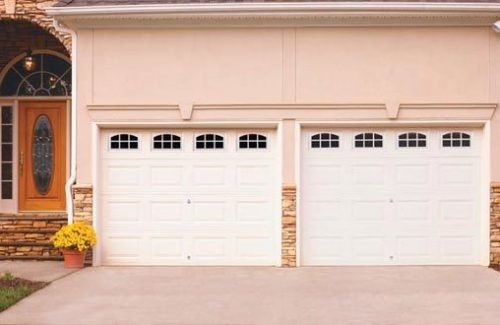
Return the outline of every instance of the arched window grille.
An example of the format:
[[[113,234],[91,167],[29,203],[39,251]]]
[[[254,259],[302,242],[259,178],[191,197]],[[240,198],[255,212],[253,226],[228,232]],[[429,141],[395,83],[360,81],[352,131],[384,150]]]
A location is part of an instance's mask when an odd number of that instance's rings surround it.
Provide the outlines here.
[[[338,148],[340,143],[338,135],[331,133],[318,133],[320,134],[315,134],[311,136],[311,148]]]
[[[179,136],[172,134],[162,134],[154,136],[153,141],[153,148],[156,149],[181,149],[181,139]]]
[[[470,134],[459,132],[449,132],[451,133],[447,133],[442,136],[442,146],[445,147],[470,147],[471,145],[471,138]]]
[[[59,56],[47,53],[32,54],[35,65],[33,70],[27,71],[23,65],[24,56],[6,71],[0,85],[0,96],[70,96],[72,91],[71,86],[71,63],[67,60]]]
[[[405,148],[426,147],[427,145],[426,135],[421,133],[414,132],[410,132],[408,133],[400,134],[398,137],[398,147],[403,148]]]
[[[373,133],[362,133],[355,136],[355,140],[354,143],[356,148],[379,148],[383,147],[383,137],[381,134]]]
[[[196,149],[223,149],[224,147],[224,140],[222,136],[215,134],[204,134],[196,137]]]
[[[267,140],[266,136],[259,134],[246,134],[239,137],[239,148],[242,149],[263,149],[267,148]]]
[[[138,137],[134,135],[130,134],[124,134],[117,134],[110,137],[110,149],[138,149],[139,144]]]

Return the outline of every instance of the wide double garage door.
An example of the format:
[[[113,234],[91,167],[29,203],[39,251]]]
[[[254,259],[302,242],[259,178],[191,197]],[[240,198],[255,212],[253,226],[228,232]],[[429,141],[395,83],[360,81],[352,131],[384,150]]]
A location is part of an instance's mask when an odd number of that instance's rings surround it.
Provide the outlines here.
[[[277,240],[279,229],[279,195],[275,135],[274,131],[244,130],[240,131],[210,130],[160,130],[154,131],[115,130],[103,132],[101,136],[100,196],[101,226],[101,262],[106,265],[276,265],[279,251]]]
[[[302,137],[302,159],[300,233],[302,265],[402,265],[479,264],[480,170],[481,131],[472,129],[408,129],[342,129],[304,130]]]
[[[302,129],[298,210],[298,252],[301,265],[436,265],[480,264],[480,175],[481,129],[419,129],[409,128],[375,129],[306,129]],[[108,130],[101,133],[100,172],[100,261],[106,265],[278,265],[280,260],[280,160],[275,131],[271,130]]]

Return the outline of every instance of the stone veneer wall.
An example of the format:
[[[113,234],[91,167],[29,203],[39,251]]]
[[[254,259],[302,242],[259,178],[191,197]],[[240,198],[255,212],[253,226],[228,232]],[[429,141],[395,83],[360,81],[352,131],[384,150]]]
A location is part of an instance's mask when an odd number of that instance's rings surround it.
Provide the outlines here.
[[[490,264],[495,265],[500,265],[500,182],[492,182],[490,189]]]
[[[84,222],[90,225],[94,224],[93,223],[93,190],[92,185],[77,184],[72,186],[73,196],[73,222]],[[92,265],[92,250],[88,250],[86,256],[85,261],[87,265]]]
[[[88,224],[92,225],[93,219],[93,189],[91,185],[77,185],[79,184],[73,186],[74,215],[73,222],[84,222]]]
[[[282,188],[282,241],[281,245],[282,257],[282,267],[296,267],[296,251],[297,253],[296,244],[297,240],[296,235],[296,185],[284,185]]]
[[[67,218],[66,214],[47,214],[43,215],[37,214],[14,214],[12,215],[0,215],[0,260],[11,259],[30,259],[53,260],[61,260],[62,258],[59,249],[55,248],[49,240],[52,235],[63,226],[67,224]]]

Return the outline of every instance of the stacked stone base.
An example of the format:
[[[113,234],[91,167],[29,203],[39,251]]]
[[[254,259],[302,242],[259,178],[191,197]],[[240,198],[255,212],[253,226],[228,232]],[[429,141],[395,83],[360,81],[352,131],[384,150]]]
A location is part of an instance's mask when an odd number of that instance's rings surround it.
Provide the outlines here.
[[[491,184],[490,191],[490,265],[500,265],[500,183],[495,182]]]
[[[296,235],[296,185],[283,185],[282,192],[282,241],[281,245],[282,259],[282,267],[295,267],[297,262],[296,259],[296,244],[297,240]]]
[[[45,260],[62,260],[62,256],[60,250],[53,247],[50,241],[50,237],[54,235],[62,226],[67,224],[67,216],[64,214],[14,214],[12,215],[0,215],[0,260],[13,260],[22,259]]]

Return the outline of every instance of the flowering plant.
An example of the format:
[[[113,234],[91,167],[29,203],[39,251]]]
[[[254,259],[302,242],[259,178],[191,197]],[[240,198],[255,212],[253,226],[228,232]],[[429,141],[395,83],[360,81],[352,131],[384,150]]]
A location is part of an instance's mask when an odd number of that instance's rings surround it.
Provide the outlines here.
[[[95,245],[97,241],[96,236],[94,229],[90,226],[84,223],[80,222],[75,223],[64,226],[59,230],[55,234],[50,240],[53,242],[54,247],[61,248],[74,249],[82,252]]]

